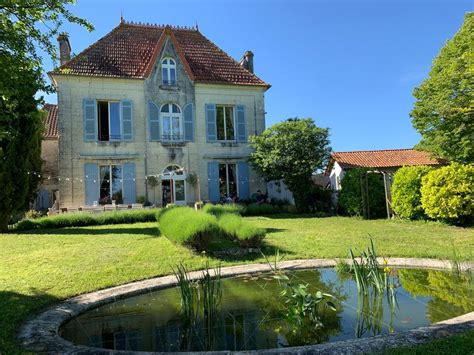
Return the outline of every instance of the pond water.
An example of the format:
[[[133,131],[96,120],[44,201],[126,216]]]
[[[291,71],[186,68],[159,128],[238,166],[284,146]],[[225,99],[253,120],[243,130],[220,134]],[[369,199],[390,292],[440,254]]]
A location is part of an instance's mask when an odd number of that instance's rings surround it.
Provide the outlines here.
[[[269,274],[247,275],[222,280],[222,303],[219,313],[210,324],[198,319],[191,325],[183,320],[180,310],[180,294],[178,288],[165,289],[122,300],[88,311],[65,324],[61,329],[61,336],[77,344],[110,349],[147,351],[254,350],[330,342],[408,330],[458,316],[474,310],[474,289],[471,275],[463,274],[457,276],[445,271],[426,269],[393,269],[392,274],[397,286],[395,290],[396,300],[395,306],[385,295],[362,296],[358,293],[356,285],[349,275],[339,274],[329,268],[288,272],[290,282],[295,285],[308,284],[308,292],[322,291],[334,296],[336,311],[324,306],[319,308],[318,322],[306,321],[296,326],[288,317],[288,304],[281,294],[282,285]]]

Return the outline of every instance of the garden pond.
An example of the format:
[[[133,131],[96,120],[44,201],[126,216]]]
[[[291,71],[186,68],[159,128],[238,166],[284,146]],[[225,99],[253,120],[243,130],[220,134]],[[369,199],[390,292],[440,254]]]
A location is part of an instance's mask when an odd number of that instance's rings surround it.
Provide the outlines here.
[[[150,351],[254,350],[323,343],[404,331],[455,317],[474,310],[474,289],[472,274],[465,273],[455,274],[445,271],[429,269],[394,269],[390,271],[395,282],[394,299],[388,293],[380,294],[370,292],[364,295],[359,292],[351,275],[338,272],[331,268],[286,271],[289,280],[283,281],[275,278],[273,273],[252,274],[222,279],[222,296],[219,311],[212,319],[197,318],[192,321],[184,319],[181,309],[179,288],[175,287],[155,291],[124,299],[87,311],[63,325],[60,331],[62,337],[76,344],[108,349]],[[334,296],[325,296],[335,305],[335,311],[323,302],[318,306],[317,319],[310,317],[299,319],[292,314],[292,309],[302,306],[295,303],[297,299],[307,300],[306,294],[315,295],[317,291]],[[290,283],[294,286],[292,292],[282,292]]]

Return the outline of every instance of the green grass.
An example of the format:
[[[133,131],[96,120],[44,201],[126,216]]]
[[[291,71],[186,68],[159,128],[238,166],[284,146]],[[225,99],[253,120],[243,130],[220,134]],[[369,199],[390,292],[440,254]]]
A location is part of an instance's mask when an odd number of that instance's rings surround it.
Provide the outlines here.
[[[40,230],[18,234],[0,234],[0,353],[11,354],[20,350],[15,342],[15,335],[22,322],[51,304],[75,295],[133,281],[172,273],[172,267],[183,261],[189,269],[199,269],[204,267],[207,260],[213,266],[220,263],[224,266],[237,263],[265,261],[257,256],[233,260],[220,260],[205,254],[194,253],[186,247],[178,245],[161,236],[156,222],[130,224],[78,227],[49,230]],[[326,258],[347,257],[349,247],[365,248],[369,240],[368,233],[372,235],[380,256],[420,257],[448,259],[452,256],[452,242],[456,246],[460,260],[472,259],[474,247],[474,229],[453,227],[435,223],[378,220],[370,221],[340,217],[320,218],[299,218],[277,215],[272,218],[266,217],[244,218],[253,225],[267,230],[267,236],[264,242],[266,255],[273,255],[275,247],[288,254],[286,258]]]
[[[474,353],[474,329],[461,334],[443,339],[438,339],[426,344],[420,345],[413,347],[405,347],[389,350],[383,353],[385,355],[440,355],[444,354],[449,355],[466,355]]]

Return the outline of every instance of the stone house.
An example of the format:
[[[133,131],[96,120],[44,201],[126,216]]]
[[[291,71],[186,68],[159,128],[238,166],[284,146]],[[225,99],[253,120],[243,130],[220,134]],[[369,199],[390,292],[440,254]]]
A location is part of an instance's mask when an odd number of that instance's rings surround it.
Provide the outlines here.
[[[248,199],[257,189],[264,189],[265,183],[246,161],[251,151],[248,142],[249,136],[261,134],[265,128],[264,94],[270,86],[253,74],[253,52],[247,51],[239,63],[206,38],[198,29],[133,23],[122,21],[117,27],[70,60],[71,45],[66,35],[58,36],[62,66],[48,74],[57,88],[58,99],[59,161],[58,168],[60,199],[60,207],[77,207],[89,205],[116,203],[132,204],[139,196],[159,205],[168,203],[191,204],[198,200],[217,202],[226,197],[238,196],[242,200]]]
[[[45,125],[41,147],[41,158],[43,162],[42,170],[41,174],[42,180],[35,200],[33,206],[36,209],[46,209],[52,206],[57,197],[58,193],[58,131],[57,127],[58,111],[57,105],[50,104],[46,104],[43,108],[45,112]]]

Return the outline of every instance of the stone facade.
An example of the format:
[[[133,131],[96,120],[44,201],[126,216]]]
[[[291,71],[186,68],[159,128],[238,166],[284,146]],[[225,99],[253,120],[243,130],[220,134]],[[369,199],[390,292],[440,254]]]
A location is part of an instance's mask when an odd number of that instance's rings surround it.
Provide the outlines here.
[[[199,179],[199,183],[194,186],[185,182],[186,196],[186,204],[192,204],[198,200],[209,200],[208,165],[209,161],[233,163],[245,161],[251,151],[247,143],[239,142],[207,142],[205,105],[209,103],[231,105],[243,105],[245,109],[247,137],[261,133],[265,127],[264,91],[268,88],[259,86],[194,83],[189,77],[171,41],[167,40],[164,44],[148,77],[144,79],[128,79],[65,75],[52,75],[58,94],[59,117],[58,121],[59,145],[60,207],[78,207],[86,205],[85,163],[94,163],[100,165],[134,163],[135,170],[136,197],[142,196],[158,205],[162,204],[162,194],[161,183],[154,190],[146,184],[146,176],[161,174],[168,165],[176,165],[185,169],[185,173],[194,172]],[[90,142],[84,140],[84,106],[83,102],[85,98],[99,100],[130,100],[133,104],[133,139],[129,141],[96,141]],[[194,140],[177,142],[151,141],[148,117],[148,104],[151,100],[158,108],[167,103],[173,103],[182,108],[191,102],[194,106]],[[162,85],[161,70],[161,58],[172,57],[177,63],[177,81],[175,86]],[[264,190],[265,183],[251,168],[248,176],[251,195],[259,189]]]

